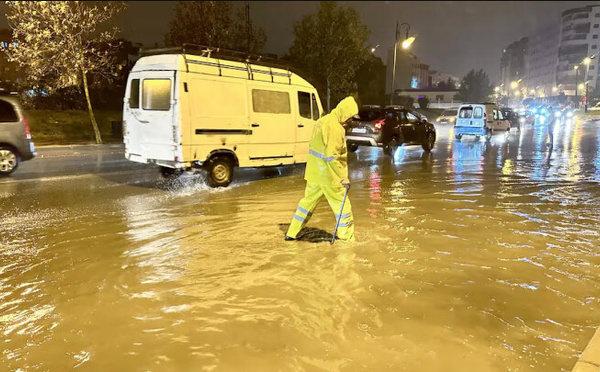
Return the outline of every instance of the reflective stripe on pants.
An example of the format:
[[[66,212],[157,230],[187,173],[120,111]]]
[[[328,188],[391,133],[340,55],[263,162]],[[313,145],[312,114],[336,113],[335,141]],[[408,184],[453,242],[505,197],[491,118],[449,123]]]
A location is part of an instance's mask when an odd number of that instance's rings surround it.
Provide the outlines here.
[[[308,221],[323,196],[326,198],[330,206],[333,211],[337,221],[345,191],[344,187],[334,187],[321,185],[307,181],[304,197],[300,201],[287,233],[288,237],[296,238],[298,234]],[[355,241],[354,232],[354,224],[351,209],[351,203],[347,196],[343,209],[337,234],[340,239],[351,241]],[[334,225],[331,229],[333,232]]]

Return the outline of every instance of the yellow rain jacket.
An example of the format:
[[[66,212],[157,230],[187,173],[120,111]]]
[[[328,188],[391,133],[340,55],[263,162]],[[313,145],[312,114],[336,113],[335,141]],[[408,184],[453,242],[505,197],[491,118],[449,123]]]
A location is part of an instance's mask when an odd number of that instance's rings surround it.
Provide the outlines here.
[[[358,106],[353,97],[347,97],[341,101],[331,113],[324,116],[318,120],[314,127],[312,137],[309,146],[309,155],[305,172],[305,180],[321,185],[332,186],[340,186],[342,180],[348,180],[347,151],[345,136],[345,130],[341,123],[358,114]]]

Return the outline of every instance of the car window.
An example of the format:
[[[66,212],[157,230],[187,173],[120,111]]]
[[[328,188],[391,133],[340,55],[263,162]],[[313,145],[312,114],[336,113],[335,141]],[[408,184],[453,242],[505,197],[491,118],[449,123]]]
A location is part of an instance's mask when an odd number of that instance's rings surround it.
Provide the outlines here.
[[[402,122],[405,121],[406,121],[406,116],[404,112],[400,111],[396,114],[398,115],[398,120]]]
[[[144,79],[142,85],[142,108],[145,110],[154,110],[167,111],[170,109],[171,91],[171,79]]]
[[[459,117],[462,118],[467,118],[467,119],[472,117],[473,109],[472,107],[462,107],[459,112]]]
[[[0,122],[15,122],[19,121],[18,116],[14,109],[14,106],[10,103],[6,101],[2,100],[0,100]]]
[[[499,119],[498,118],[497,110],[495,109],[493,109],[493,119],[495,120]]]
[[[316,98],[316,96],[313,92],[312,97],[312,116],[313,120],[318,120],[320,117],[320,113]]]
[[[447,110],[443,111],[443,112],[441,116],[456,116],[456,110]]]
[[[394,112],[390,111],[388,111],[387,113],[386,111],[385,117],[386,119],[391,120],[395,120],[396,118],[396,116]]]
[[[481,107],[476,107],[474,110],[473,114],[473,118],[476,119],[481,119],[483,116],[483,111]]]
[[[359,110],[359,114],[360,120],[365,121],[371,121],[378,120],[384,118],[384,113],[380,110],[369,110],[363,109],[365,110]]]
[[[406,112],[406,116],[407,116],[409,122],[417,122],[420,120],[414,114],[410,112]]]
[[[300,116],[304,118],[311,119],[311,102],[310,93],[302,92],[298,91],[298,98],[299,112]]]

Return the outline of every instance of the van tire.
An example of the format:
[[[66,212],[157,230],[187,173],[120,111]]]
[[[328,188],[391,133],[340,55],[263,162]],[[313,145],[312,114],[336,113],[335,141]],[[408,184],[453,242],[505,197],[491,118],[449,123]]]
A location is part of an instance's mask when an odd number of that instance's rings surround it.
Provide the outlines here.
[[[349,143],[347,147],[349,152],[351,152],[353,153],[357,151],[359,147],[359,145],[355,143]]]
[[[9,174],[16,170],[20,162],[19,154],[16,150],[11,147],[7,146],[0,146],[0,176],[10,175]]]
[[[228,156],[222,155],[217,155],[210,158],[206,164],[207,178],[208,185],[211,187],[226,187],[230,184],[232,180],[234,167],[234,163],[232,159]]]
[[[161,166],[159,168],[160,173],[163,178],[169,179],[173,179],[177,178],[183,173],[181,169],[174,168]]]

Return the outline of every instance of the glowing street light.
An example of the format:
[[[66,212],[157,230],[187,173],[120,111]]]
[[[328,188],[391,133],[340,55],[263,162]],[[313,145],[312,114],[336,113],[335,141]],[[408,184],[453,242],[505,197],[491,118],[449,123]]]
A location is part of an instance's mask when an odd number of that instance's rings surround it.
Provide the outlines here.
[[[402,48],[404,49],[408,49],[415,40],[415,37],[410,37],[408,38],[402,42]]]
[[[518,81],[514,81],[510,83],[512,84],[510,85],[513,90],[516,90],[518,86]]]
[[[578,88],[581,90],[585,89],[585,85],[582,83],[578,85]]]
[[[494,89],[494,90],[497,94],[500,90],[500,87],[498,86],[497,85]]]
[[[552,92],[555,93],[559,92],[558,91],[558,87],[556,86],[555,86],[552,88]]]
[[[583,61],[583,64],[588,65],[591,63],[591,59],[590,57],[586,57]]]

